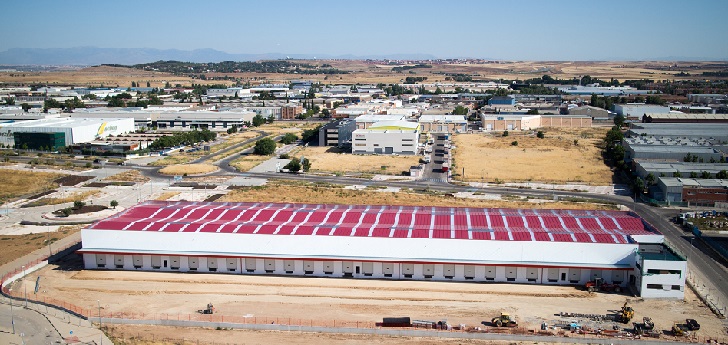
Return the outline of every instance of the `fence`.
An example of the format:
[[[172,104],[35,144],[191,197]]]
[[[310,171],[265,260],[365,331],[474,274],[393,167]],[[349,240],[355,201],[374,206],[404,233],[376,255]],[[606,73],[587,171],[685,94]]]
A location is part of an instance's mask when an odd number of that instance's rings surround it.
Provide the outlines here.
[[[23,292],[13,288],[12,282],[27,273],[43,266],[49,258],[40,258],[24,264],[26,273],[21,267],[2,275],[2,294],[22,305],[31,306],[45,306],[48,314],[47,308],[54,308],[106,326],[126,324],[151,325],[163,325],[183,327],[197,327],[292,331],[381,335],[427,337],[441,337],[471,339],[509,339],[523,341],[561,342],[563,338],[552,338],[548,337],[568,337],[569,341],[578,343],[629,344],[634,338],[624,339],[586,334],[551,333],[546,335],[539,331],[520,328],[516,333],[504,333],[499,329],[480,331],[453,331],[409,328],[399,329],[384,329],[376,326],[375,322],[369,321],[305,319],[285,317],[244,315],[240,316],[194,313],[140,313],[104,310],[99,306],[80,306],[48,296],[39,297],[31,289],[31,294],[27,294],[27,285],[23,285]],[[697,336],[687,338],[668,337],[664,338],[686,342],[708,343],[719,339]],[[192,340],[164,338],[159,340],[169,341],[180,344]],[[642,339],[640,343],[650,344],[655,342],[649,339]],[[59,253],[72,248],[76,244],[57,251]],[[724,338],[721,343],[727,343]],[[23,284],[29,283],[24,279]]]

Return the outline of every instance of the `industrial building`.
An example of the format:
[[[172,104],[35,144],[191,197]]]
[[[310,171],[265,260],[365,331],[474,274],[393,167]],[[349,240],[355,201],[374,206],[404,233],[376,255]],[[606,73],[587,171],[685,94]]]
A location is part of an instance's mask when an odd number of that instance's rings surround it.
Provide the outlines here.
[[[516,105],[516,101],[515,97],[509,96],[495,96],[497,97],[493,97],[488,100],[488,106],[494,107],[505,106],[512,107]]]
[[[319,146],[333,146],[342,147],[347,145],[351,145],[353,131],[356,130],[356,121],[353,119],[343,119],[327,123],[319,129]]]
[[[583,106],[569,109],[568,110],[568,115],[577,115],[588,116],[594,118],[606,119],[610,118],[610,111],[597,107],[590,106],[588,105]]]
[[[635,159],[643,159],[683,161],[688,156],[693,157],[699,162],[719,162],[724,154],[713,147],[714,141],[707,139],[673,138],[659,138],[644,136],[637,136],[624,138],[621,143],[625,150],[625,162],[630,162]]]
[[[8,123],[0,123],[0,144],[15,147],[26,147],[30,149],[49,148],[53,150],[65,146],[88,142],[111,135],[118,135],[134,131],[134,120],[130,118],[75,118],[64,117],[60,118],[48,118],[36,120],[20,121]]]
[[[463,133],[467,131],[467,120],[465,116],[461,115],[432,114],[427,115],[422,114],[418,120],[420,127],[420,131],[424,133],[428,133],[432,132],[437,133]]]
[[[645,123],[728,123],[728,114],[709,114],[687,113],[678,113],[673,112],[669,113],[647,113],[641,117],[641,121]]]
[[[481,114],[481,121],[483,130],[489,131],[518,130],[532,130],[537,128],[546,127],[581,128],[587,128],[592,126],[592,118],[588,116],[556,115],[518,115],[496,114]]]
[[[723,142],[728,142],[728,123],[637,123],[633,122],[630,126],[630,130],[625,134],[630,137],[639,136],[643,136],[659,138],[685,138],[717,140]]]
[[[616,114],[624,116],[626,118],[630,118],[641,119],[645,114],[652,113],[670,113],[670,107],[651,104],[635,103],[628,103],[626,104],[614,104],[614,111]]]
[[[633,160],[634,170],[638,176],[644,180],[651,173],[655,178],[662,177],[688,177],[692,174],[700,176],[705,172],[709,174],[710,178],[714,178],[720,171],[728,170],[728,163],[699,163],[677,162],[663,162],[655,161]],[[675,176],[679,174],[681,176]]]
[[[419,126],[417,123],[405,121],[380,121],[364,129],[358,129],[352,132],[352,153],[359,154],[394,154],[413,155],[418,153]]]
[[[700,179],[669,177],[659,177],[657,183],[659,192],[654,195],[656,200],[664,201],[670,203],[686,203],[690,205],[700,205],[712,207],[718,202],[728,203],[728,180],[716,179]]]
[[[450,207],[366,205],[186,202],[148,201],[82,229],[82,253],[86,269],[113,269],[181,272],[218,272],[232,274],[285,275],[374,279],[492,282],[508,282],[528,284],[583,284],[596,278],[624,286],[631,285],[644,297],[666,297],[683,298],[687,262],[663,246],[664,237],[633,213],[614,211],[462,208]]]

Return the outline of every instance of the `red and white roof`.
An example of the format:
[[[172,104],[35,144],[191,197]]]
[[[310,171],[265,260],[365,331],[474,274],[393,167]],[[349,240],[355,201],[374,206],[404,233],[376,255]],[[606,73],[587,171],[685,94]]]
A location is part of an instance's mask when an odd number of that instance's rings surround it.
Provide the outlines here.
[[[449,239],[485,241],[519,241],[618,244],[635,243],[630,236],[656,235],[647,229],[641,219],[626,212],[586,210],[493,209],[449,207],[414,206],[344,205],[267,203],[176,202],[150,201],[130,208],[113,217],[97,222],[86,230],[104,230],[158,232],[254,234],[284,236],[324,236],[390,238]]]

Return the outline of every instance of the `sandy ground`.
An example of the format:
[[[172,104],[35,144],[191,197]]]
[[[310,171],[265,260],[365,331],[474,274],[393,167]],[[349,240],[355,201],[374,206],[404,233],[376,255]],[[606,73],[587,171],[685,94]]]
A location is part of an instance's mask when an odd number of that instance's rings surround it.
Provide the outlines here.
[[[418,164],[421,156],[405,155],[355,155],[348,153],[337,153],[335,148],[329,147],[312,147],[310,146],[295,152],[295,156],[303,156],[311,161],[311,171],[316,172],[337,172],[342,173],[355,172],[375,174],[392,174],[399,175],[404,171],[408,172],[411,166]],[[383,166],[387,168],[382,169]]]
[[[460,172],[465,169],[465,181],[503,181],[508,182],[525,181],[557,183],[570,182],[580,182],[588,184],[601,185],[612,184],[612,174],[608,166],[604,164],[597,144],[603,139],[606,128],[577,129],[544,129],[545,139],[540,139],[527,133],[511,131],[511,135],[504,137],[481,133],[473,134],[461,134],[454,137],[456,147],[454,151],[455,165],[454,171]],[[515,141],[519,143],[515,146],[511,144]],[[577,145],[573,144],[577,139]]]
[[[568,286],[561,286],[372,280],[209,274],[188,274],[145,272],[79,270],[81,263],[79,257],[61,267],[51,265],[28,277],[24,283],[32,290],[37,276],[41,276],[41,287],[37,298],[56,298],[95,312],[99,300],[104,314],[114,313],[166,315],[182,319],[202,317],[195,312],[210,302],[216,306],[216,317],[223,316],[228,320],[242,320],[242,316],[259,319],[299,319],[316,324],[357,324],[371,326],[383,317],[406,316],[423,320],[447,320],[452,324],[480,325],[481,321],[491,318],[501,312],[508,312],[516,316],[522,326],[532,329],[538,328],[542,321],[552,323],[560,319],[555,313],[564,312],[606,314],[618,309],[626,300],[630,300],[636,311],[635,320],[641,320],[644,315],[652,317],[658,329],[669,329],[674,322],[690,318],[696,318],[702,325],[700,336],[726,337],[720,320],[698,301],[692,291],[686,291],[686,300],[643,300],[620,294],[593,294]],[[23,286],[15,284],[12,289],[22,292]],[[601,325],[610,330],[612,322]]]

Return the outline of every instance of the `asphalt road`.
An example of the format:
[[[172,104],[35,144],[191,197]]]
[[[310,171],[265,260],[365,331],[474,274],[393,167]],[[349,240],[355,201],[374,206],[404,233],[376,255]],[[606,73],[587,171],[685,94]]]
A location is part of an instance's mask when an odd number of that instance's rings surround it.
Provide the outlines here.
[[[10,306],[5,297],[0,305],[0,332],[0,342],[7,344],[18,344],[39,345],[46,344],[63,343],[63,339],[59,333],[53,326],[48,319],[38,312],[28,309],[22,308],[22,302],[17,301],[13,301],[12,314]],[[11,319],[14,319],[15,329],[15,334],[12,334],[12,328]]]

